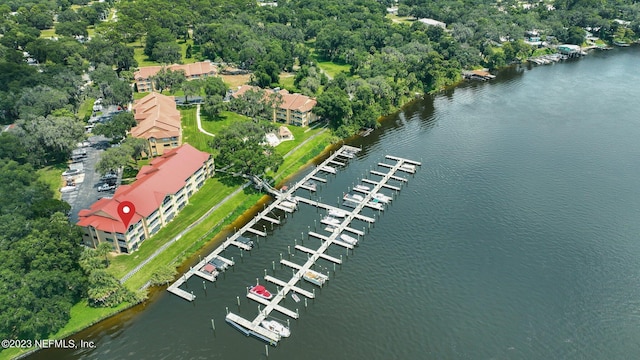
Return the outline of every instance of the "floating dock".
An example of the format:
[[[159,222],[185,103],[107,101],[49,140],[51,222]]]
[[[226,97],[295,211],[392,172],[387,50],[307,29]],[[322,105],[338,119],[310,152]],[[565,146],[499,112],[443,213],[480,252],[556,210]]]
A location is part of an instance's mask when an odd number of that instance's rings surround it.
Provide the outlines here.
[[[355,219],[366,221],[370,223],[376,219],[359,214],[363,209],[371,204],[374,195],[387,185],[388,180],[395,179],[400,178],[394,175],[404,164],[408,163],[415,166],[417,162],[401,158],[394,157],[396,164],[390,166],[388,173],[378,173],[383,178],[378,182],[370,181],[374,186],[372,190],[363,197],[363,202],[353,203],[354,207],[353,211],[340,210],[346,213],[345,217],[332,224],[336,229],[328,236],[309,231],[308,235],[321,239],[321,244],[316,250],[296,244],[294,248],[307,254],[307,258],[304,264],[299,264],[286,259],[280,259],[281,264],[292,268],[293,274],[289,281],[280,280],[266,274],[265,269],[265,280],[281,286],[271,300],[267,300],[249,293],[247,297],[266,306],[264,309],[259,309],[259,313],[251,322],[232,313],[227,314],[227,320],[231,314],[233,321],[232,325],[247,335],[254,334],[265,329],[260,326],[261,322],[268,317],[271,312],[275,310],[295,319],[299,317],[298,309],[294,312],[278,304],[291,292],[311,298],[315,298],[315,293],[310,293],[295,285],[303,279],[319,286],[329,279],[328,275],[311,269],[316,263],[321,258],[340,265],[342,260],[326,254],[329,247],[334,244],[353,250],[353,246],[340,240],[341,232],[353,230],[347,226]],[[295,200],[299,203],[303,203],[329,210],[338,209],[330,205],[302,197],[296,195]],[[273,346],[279,340],[267,339]],[[327,223],[324,218],[321,223]]]
[[[255,182],[260,184],[267,192],[274,196],[275,200],[260,213],[231,236],[217,248],[189,270],[168,287],[168,291],[186,300],[191,301],[195,300],[196,296],[191,293],[178,288],[192,276],[195,275],[202,277],[210,281],[215,281],[215,276],[207,276],[207,274],[199,273],[199,269],[203,267],[214,258],[218,257],[228,246],[234,246],[244,251],[250,251],[251,247],[238,241],[239,237],[248,232],[256,236],[267,237],[266,227],[261,231],[252,227],[263,219],[274,224],[281,224],[281,218],[275,219],[273,213],[274,209],[278,209],[290,214],[297,209],[297,200],[293,196],[296,190],[303,184],[311,179],[326,183],[326,179],[317,176],[318,172],[325,168],[336,170],[327,164],[345,164],[334,160],[339,156],[349,157],[344,154],[355,154],[361,150],[358,148],[345,145],[332,154],[322,163],[293,186],[284,192],[275,189],[260,179],[254,179]],[[227,260],[228,265],[233,266],[233,261]]]

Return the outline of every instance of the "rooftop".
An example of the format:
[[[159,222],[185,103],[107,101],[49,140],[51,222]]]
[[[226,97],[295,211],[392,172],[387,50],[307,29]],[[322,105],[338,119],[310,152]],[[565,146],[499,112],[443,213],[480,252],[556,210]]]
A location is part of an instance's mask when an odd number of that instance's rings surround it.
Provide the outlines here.
[[[111,199],[101,199],[94,203],[90,209],[80,210],[77,226],[92,226],[97,229],[109,232],[126,233],[124,226],[118,215],[117,209],[119,204],[124,201],[131,201],[135,207],[135,213],[130,223],[135,225],[140,219],[147,217],[159,208],[167,195],[174,194],[184,187],[188,178],[194,174],[209,158],[210,154],[197,150],[187,143],[177,148],[167,152],[151,161],[150,165],[145,166],[139,171],[135,182],[129,185],[123,185],[118,188]]]
[[[174,98],[170,96],[166,96],[159,93],[152,92],[143,98],[136,101],[133,106],[134,117],[137,123],[135,127],[131,129],[131,135],[135,137],[148,139],[153,138],[161,138],[178,137],[181,133],[181,120],[180,113],[176,108],[176,104]]]
[[[143,79],[147,79],[155,75],[164,67],[173,71],[183,70],[186,77],[190,77],[195,75],[199,75],[208,74],[212,72],[217,73],[217,66],[208,61],[203,62],[199,62],[188,64],[174,64],[167,66],[154,66],[142,67],[134,73],[134,79],[137,80]]]

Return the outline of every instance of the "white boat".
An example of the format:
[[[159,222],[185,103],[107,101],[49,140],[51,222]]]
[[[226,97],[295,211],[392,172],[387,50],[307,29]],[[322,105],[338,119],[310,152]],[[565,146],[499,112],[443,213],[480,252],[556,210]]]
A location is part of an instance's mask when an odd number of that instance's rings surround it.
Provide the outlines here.
[[[416,166],[412,164],[403,163],[399,168],[404,171],[412,173],[416,171]]]
[[[332,217],[339,218],[343,218],[347,216],[348,214],[348,213],[342,210],[338,209],[331,209],[328,211],[328,215]]]
[[[365,193],[370,191],[371,189],[371,187],[364,185],[359,184],[354,187],[354,190],[358,190]]]
[[[328,225],[323,229],[326,231],[332,233],[337,229],[337,227],[333,225]]]
[[[376,193],[372,194],[372,196],[373,199],[378,201],[379,202],[387,204],[388,203],[392,200],[392,197],[390,197],[380,193]]]
[[[292,213],[296,208],[296,204],[292,202],[288,201],[283,201],[279,204],[283,207],[290,210]]]
[[[261,326],[268,330],[273,332],[276,333],[282,337],[288,337],[290,336],[290,332],[289,328],[288,328],[282,324],[274,320],[264,320],[261,322]]]
[[[344,242],[353,246],[355,246],[358,244],[358,240],[355,238],[349,235],[345,234],[341,234],[340,236],[340,240]]]
[[[330,216],[326,216],[320,221],[323,223],[328,225],[339,226],[341,223],[341,221],[337,219]]]
[[[301,301],[297,294],[293,293],[292,292],[291,296],[293,300],[297,303]]]
[[[321,170],[332,174],[336,174],[337,172],[338,171],[334,168],[329,166],[324,165],[326,166],[321,166],[320,169]]]
[[[349,201],[359,203],[363,201],[364,199],[364,197],[358,194],[347,193],[349,194],[345,194],[343,198],[345,201]]]
[[[311,270],[307,270],[303,276],[303,279],[309,282],[318,286],[322,286],[329,278],[328,276],[318,272]]]

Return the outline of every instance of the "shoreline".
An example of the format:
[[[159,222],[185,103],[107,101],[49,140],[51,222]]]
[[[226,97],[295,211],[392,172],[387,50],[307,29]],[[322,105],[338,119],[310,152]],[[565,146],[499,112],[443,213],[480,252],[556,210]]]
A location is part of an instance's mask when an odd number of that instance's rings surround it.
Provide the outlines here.
[[[223,234],[231,230],[233,225],[239,225],[238,221],[245,223],[252,217],[247,215],[256,212],[255,208],[264,202],[271,201],[271,197],[265,193],[259,200],[244,211],[229,224],[224,226],[209,240],[192,253],[187,255],[187,258],[181,262],[178,268],[188,266],[187,264],[197,258],[198,254],[212,246],[218,246],[224,239]],[[112,313],[99,318],[90,324],[83,327],[73,332],[60,337],[53,337],[51,338],[68,339],[93,326],[109,320],[117,316],[131,311],[133,315],[145,309],[138,310],[140,304],[142,308],[154,301],[166,290],[166,286],[155,286],[149,288],[149,296],[147,299],[135,304],[128,304],[127,306]],[[341,144],[361,138],[357,133],[355,135],[325,146],[322,150],[277,183],[278,187],[280,187],[292,178],[296,177],[310,165],[328,155],[333,149]],[[392,114],[399,112],[418,99],[412,98],[397,109],[394,113],[382,116],[377,119],[377,123],[383,122],[390,118]],[[420,98],[432,96],[442,92],[453,90],[460,85],[474,82],[462,80],[456,84],[434,93],[422,94]],[[25,358],[41,349],[31,349],[24,352],[15,354],[11,354],[6,358],[19,359]],[[514,66],[512,65],[497,70],[496,75]],[[5,358],[1,354],[0,358]]]

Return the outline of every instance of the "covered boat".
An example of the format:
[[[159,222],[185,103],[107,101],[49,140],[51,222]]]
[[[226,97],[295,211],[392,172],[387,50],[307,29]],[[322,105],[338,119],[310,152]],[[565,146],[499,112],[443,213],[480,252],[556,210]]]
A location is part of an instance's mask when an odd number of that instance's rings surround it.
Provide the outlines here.
[[[328,211],[328,215],[332,217],[338,218],[342,218],[346,217],[348,213],[345,211],[338,209],[331,209]]]
[[[303,276],[303,279],[309,282],[318,286],[322,286],[329,278],[328,276],[318,272],[311,270],[307,270]]]
[[[341,221],[333,217],[329,216],[325,216],[320,222],[328,225],[339,226],[341,223]]]
[[[349,235],[345,234],[340,234],[340,240],[348,244],[355,246],[358,244],[358,240],[355,238]]]
[[[282,324],[274,320],[264,320],[261,322],[261,326],[268,330],[273,332],[276,333],[282,337],[288,337],[290,336],[290,332],[289,328],[288,328]]]
[[[372,198],[377,201],[383,203],[389,203],[392,199],[392,197],[390,197],[381,193],[374,193],[373,195],[372,193]]]
[[[347,194],[345,194],[343,198],[345,201],[349,201],[359,203],[363,201],[364,199],[364,197],[362,195],[349,193]]]
[[[254,285],[256,286],[252,286],[249,288],[249,292],[255,295],[265,299],[270,300],[273,296],[264,286],[260,285]]]

